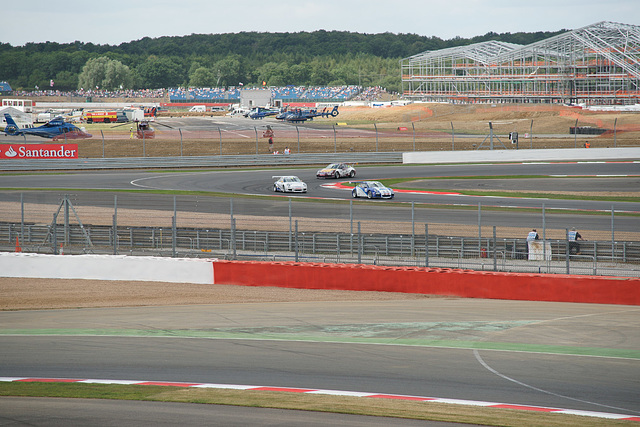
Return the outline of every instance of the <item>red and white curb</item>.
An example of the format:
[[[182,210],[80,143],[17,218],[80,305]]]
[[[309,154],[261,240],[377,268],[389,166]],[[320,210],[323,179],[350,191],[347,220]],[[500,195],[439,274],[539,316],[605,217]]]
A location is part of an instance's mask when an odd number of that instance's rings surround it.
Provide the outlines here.
[[[376,398],[451,404],[466,405],[502,409],[520,410],[593,417],[616,420],[640,421],[640,416],[610,413],[524,405],[479,401],[416,396],[333,390],[264,386],[182,382],[148,381],[93,379],[36,378],[27,377],[0,377],[0,382],[30,382],[53,383],[69,383],[121,385],[140,385],[194,388],[228,389],[254,391],[260,391],[283,392],[342,396]]]

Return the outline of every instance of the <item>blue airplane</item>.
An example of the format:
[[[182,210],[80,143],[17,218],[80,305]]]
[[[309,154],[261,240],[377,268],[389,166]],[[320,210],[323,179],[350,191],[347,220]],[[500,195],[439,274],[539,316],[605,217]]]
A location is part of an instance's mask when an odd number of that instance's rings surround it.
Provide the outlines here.
[[[338,106],[334,106],[332,110],[327,111],[327,107],[320,112],[317,111],[317,109],[308,110],[294,109],[296,110],[287,111],[277,115],[276,119],[284,120],[290,122],[304,122],[308,120],[313,120],[314,117],[330,117],[328,116],[335,117],[339,114],[338,110]]]
[[[53,119],[41,126],[33,128],[20,129],[10,114],[6,113],[4,115],[7,124],[4,130],[5,134],[12,136],[20,136],[33,135],[45,138],[51,138],[55,141],[69,139],[81,139],[92,138],[91,134],[87,133],[71,123],[67,123],[59,117]]]
[[[280,110],[257,107],[249,112],[247,116],[252,119],[261,119],[266,117],[278,115],[280,112]]]

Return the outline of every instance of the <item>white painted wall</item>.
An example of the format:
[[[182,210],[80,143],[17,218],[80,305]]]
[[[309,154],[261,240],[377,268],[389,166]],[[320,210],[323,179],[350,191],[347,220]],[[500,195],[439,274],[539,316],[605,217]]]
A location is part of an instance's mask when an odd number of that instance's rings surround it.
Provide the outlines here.
[[[71,279],[154,281],[162,282],[181,283],[214,284],[213,260],[199,259],[182,259],[176,258],[98,255],[53,255],[22,253],[0,252],[0,277],[56,278]]]
[[[469,163],[492,162],[536,162],[559,161],[589,161],[598,160],[602,161],[613,160],[640,160],[640,147],[626,147],[622,148],[596,148],[540,149],[507,150],[501,149],[490,150],[427,152],[403,152],[403,164]]]

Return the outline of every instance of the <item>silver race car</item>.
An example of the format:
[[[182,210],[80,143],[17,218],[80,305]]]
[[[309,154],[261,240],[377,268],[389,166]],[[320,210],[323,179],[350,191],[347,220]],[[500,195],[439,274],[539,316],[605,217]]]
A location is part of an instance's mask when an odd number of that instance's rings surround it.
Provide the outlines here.
[[[352,178],[356,176],[356,172],[353,164],[345,163],[333,163],[322,169],[317,171],[316,178],[339,178],[348,177]]]
[[[296,192],[307,193],[307,185],[296,176],[274,176],[271,178],[277,179],[273,185],[273,192]]]
[[[366,197],[370,199],[375,198],[391,199],[394,198],[394,192],[392,189],[385,186],[381,183],[377,181],[360,181],[355,183],[356,185],[352,191],[352,198],[362,197]]]

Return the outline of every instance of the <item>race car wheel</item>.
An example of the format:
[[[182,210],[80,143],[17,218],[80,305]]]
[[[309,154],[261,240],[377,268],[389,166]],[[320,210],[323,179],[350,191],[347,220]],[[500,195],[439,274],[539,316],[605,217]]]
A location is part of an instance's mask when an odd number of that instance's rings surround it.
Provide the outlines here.
[[[340,175],[338,171],[335,171],[334,176],[334,178],[339,179],[340,177]]]
[[[367,195],[368,198],[371,199],[372,199],[373,195],[372,196],[372,192],[368,192]]]
[[[350,171],[349,175],[351,179],[352,178],[355,177],[356,174],[354,170]]]
[[[355,189],[352,191],[352,196],[353,198],[357,198],[358,197],[357,192]]]

